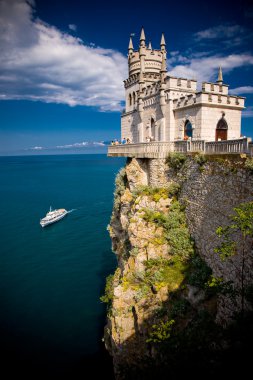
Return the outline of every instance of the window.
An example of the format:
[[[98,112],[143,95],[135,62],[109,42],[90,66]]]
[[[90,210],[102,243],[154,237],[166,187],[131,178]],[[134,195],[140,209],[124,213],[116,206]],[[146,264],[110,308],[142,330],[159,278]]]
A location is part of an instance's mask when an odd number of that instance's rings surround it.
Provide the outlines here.
[[[184,128],[184,139],[186,139],[186,140],[190,138],[192,138],[193,132],[192,125],[190,121],[188,120],[186,120]]]
[[[132,96],[133,95],[129,94],[129,106],[133,105],[132,104]]]

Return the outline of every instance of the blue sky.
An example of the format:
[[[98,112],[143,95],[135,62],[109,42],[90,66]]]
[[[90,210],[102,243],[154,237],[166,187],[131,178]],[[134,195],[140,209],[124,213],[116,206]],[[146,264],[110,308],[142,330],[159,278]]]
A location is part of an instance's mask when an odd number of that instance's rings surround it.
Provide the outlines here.
[[[167,52],[167,68],[171,75],[194,78],[200,81],[215,81],[217,76],[217,67],[222,64],[224,81],[229,87],[231,93],[246,96],[247,109],[243,112],[242,125],[242,133],[253,137],[253,53],[252,49],[253,33],[253,7],[250,1],[187,1],[173,2],[157,0],[153,2],[141,0],[137,2],[99,1],[86,2],[79,0],[0,0],[0,155],[11,154],[29,154],[104,152],[101,142],[120,136],[120,112],[124,105],[124,94],[123,81],[127,76],[127,50],[130,33],[134,33],[134,48],[138,48],[140,28],[144,26],[147,40],[152,42],[153,48],[158,48],[162,32],[165,33]]]

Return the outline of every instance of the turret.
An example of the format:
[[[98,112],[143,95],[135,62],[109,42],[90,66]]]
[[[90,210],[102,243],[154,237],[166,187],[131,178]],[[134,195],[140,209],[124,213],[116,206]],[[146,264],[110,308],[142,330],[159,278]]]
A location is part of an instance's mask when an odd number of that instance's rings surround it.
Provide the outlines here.
[[[165,114],[165,107],[166,103],[165,98],[165,80],[167,72],[166,65],[166,61],[165,54],[162,55],[161,73],[161,77],[160,92],[160,102],[161,110],[164,118]]]
[[[161,74],[161,83],[164,83],[165,82],[166,72],[167,74],[166,62],[166,58],[163,54],[162,58],[161,71],[160,70]]]
[[[146,46],[145,43],[145,36],[144,29],[143,26],[141,30],[140,41],[140,47],[145,47]]]
[[[218,78],[216,82],[217,83],[221,85],[223,84],[223,78],[221,66],[219,68]]]
[[[129,58],[132,54],[134,50],[133,47],[132,39],[130,35],[130,37],[128,49],[128,56]]]
[[[165,39],[163,33],[161,40],[161,49],[153,49],[151,42],[146,43],[146,39],[144,29],[142,26],[140,33],[139,41],[140,41],[139,45],[138,50],[134,50],[132,38],[130,38],[128,48],[128,56],[129,74],[129,78],[136,74],[140,74],[142,71],[142,75],[144,82],[144,84],[148,82],[157,81],[160,79],[162,62],[162,57],[166,58]],[[165,65],[166,68],[166,62]]]
[[[144,73],[145,71],[145,59],[146,53],[145,36],[144,30],[143,26],[141,30],[140,41],[139,51],[140,63],[140,72]]]
[[[165,40],[164,33],[162,33],[160,45],[161,51],[165,56],[166,59],[166,45]]]

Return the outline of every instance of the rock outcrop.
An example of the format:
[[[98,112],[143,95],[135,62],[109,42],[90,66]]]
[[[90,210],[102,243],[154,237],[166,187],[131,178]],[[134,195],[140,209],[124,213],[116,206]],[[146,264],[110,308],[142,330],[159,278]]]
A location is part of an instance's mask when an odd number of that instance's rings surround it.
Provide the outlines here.
[[[154,374],[166,375],[177,361],[177,354],[191,359],[190,352],[192,348],[182,354],[182,346],[187,347],[191,335],[191,343],[203,352],[216,344],[217,335],[240,308],[240,294],[234,290],[241,287],[241,256],[235,255],[223,261],[215,249],[221,242],[216,233],[216,229],[229,223],[233,208],[244,202],[253,202],[253,175],[244,168],[244,160],[240,159],[231,161],[212,160],[203,162],[197,158],[190,157],[174,168],[163,160],[129,159],[125,168],[121,170],[116,179],[115,200],[111,221],[108,228],[112,241],[112,248],[118,259],[118,267],[111,281],[108,297],[108,322],[105,328],[105,344],[113,358],[116,379],[143,379],[153,378]],[[250,286],[253,282],[252,239],[247,241],[247,252],[244,258],[244,286]],[[208,338],[201,340],[198,330],[205,327],[209,320]],[[245,303],[245,307],[250,310],[250,304]],[[239,235],[235,235],[235,239],[240,239]]]

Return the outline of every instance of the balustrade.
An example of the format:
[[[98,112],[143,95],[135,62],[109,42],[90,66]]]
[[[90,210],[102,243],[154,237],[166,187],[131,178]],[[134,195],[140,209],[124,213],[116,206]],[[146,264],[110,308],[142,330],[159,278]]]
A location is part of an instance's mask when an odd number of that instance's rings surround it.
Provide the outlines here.
[[[170,152],[177,152],[186,153],[201,152],[209,154],[226,154],[245,153],[253,156],[253,143],[250,142],[250,139],[244,138],[236,140],[214,141],[206,142],[202,140],[184,141],[162,142],[138,143],[128,144],[112,145],[108,147],[108,156],[121,156],[125,157],[148,158],[166,158]]]

